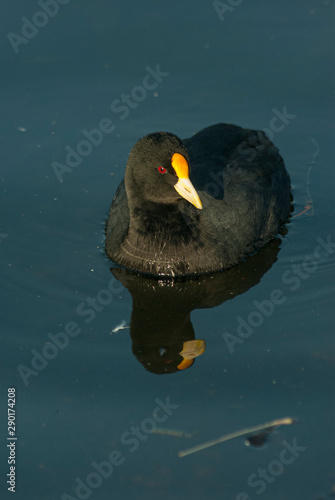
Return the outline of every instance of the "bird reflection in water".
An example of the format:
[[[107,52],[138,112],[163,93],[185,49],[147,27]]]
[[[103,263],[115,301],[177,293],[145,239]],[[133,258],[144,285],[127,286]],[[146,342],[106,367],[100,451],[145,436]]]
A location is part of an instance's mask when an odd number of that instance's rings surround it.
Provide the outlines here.
[[[282,239],[276,238],[255,254],[240,264],[222,272],[188,278],[168,278],[160,279],[143,275],[121,268],[112,268],[111,272],[131,294],[133,299],[133,306],[130,324],[130,333],[132,340],[132,350],[139,362],[150,372],[156,374],[168,374],[182,371],[194,365],[195,358],[201,356],[205,351],[205,340],[196,338],[190,315],[193,310],[198,309],[215,307],[247,291],[259,282],[263,276],[272,266],[276,261]],[[205,336],[206,332],[202,332],[200,336]]]

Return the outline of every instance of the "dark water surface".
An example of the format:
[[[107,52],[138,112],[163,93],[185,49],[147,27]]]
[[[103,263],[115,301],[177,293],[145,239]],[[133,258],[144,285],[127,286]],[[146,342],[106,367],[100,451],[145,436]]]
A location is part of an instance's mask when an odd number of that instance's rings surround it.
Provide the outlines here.
[[[333,301],[335,266],[334,192],[334,1],[232,1],[222,2],[87,0],[65,2],[24,0],[6,4],[2,17],[1,87],[2,111],[1,223],[0,227],[2,332],[1,341],[1,499],[8,496],[7,387],[16,388],[16,500],[84,499],[239,500],[255,499],[326,500],[335,495],[334,442],[334,397],[335,367]],[[135,140],[149,132],[166,129],[184,138],[205,127],[220,121],[257,129],[265,129],[279,148],[291,177],[295,211],[286,235],[229,272],[189,282],[168,283],[136,277],[112,268],[104,253],[104,224],[113,195],[123,175],[126,158]],[[246,446],[243,436],[180,459],[177,452],[225,434],[283,417],[295,418],[297,423],[274,430],[262,446]],[[178,371],[184,342],[205,340],[206,349],[188,369]],[[123,320],[126,327],[113,331]],[[43,3],[49,14],[41,15]],[[23,17],[40,26],[29,25]]]

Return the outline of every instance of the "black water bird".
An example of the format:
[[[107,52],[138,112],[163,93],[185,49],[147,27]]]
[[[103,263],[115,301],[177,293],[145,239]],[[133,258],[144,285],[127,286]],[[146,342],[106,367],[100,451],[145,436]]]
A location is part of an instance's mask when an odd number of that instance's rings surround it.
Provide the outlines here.
[[[218,124],[204,129],[190,138],[182,141],[175,135],[165,132],[152,133],[140,139],[134,146],[129,155],[124,179],[119,186],[113,200],[106,227],[106,253],[117,263],[131,270],[159,276],[184,276],[212,272],[228,268],[240,262],[275,237],[289,217],[291,204],[290,191],[290,180],[278,150],[263,132],[244,129],[234,125]]]

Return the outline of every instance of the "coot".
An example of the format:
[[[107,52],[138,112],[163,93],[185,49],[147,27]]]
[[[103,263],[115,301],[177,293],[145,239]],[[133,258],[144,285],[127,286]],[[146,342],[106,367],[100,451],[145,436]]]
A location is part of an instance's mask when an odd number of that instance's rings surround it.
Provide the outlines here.
[[[217,124],[204,129],[190,138],[182,141],[176,135],[165,132],[152,133],[140,139],[131,150],[126,167],[124,179],[119,186],[113,200],[106,227],[106,253],[117,263],[132,270],[158,276],[187,276],[217,271],[233,266],[264,245],[276,235],[289,216],[291,203],[290,194],[290,179],[278,150],[263,132],[251,130],[228,124]]]

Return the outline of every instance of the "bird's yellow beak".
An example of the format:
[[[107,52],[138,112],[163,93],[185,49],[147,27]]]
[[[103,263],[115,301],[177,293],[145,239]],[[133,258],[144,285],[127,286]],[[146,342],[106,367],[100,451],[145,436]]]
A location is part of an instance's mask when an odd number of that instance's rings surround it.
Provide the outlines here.
[[[179,195],[181,196],[192,204],[198,209],[202,209],[202,204],[198,194],[191,182],[189,178],[189,167],[185,157],[178,153],[175,153],[172,157],[171,164],[175,171],[177,175],[179,180],[174,186]]]

